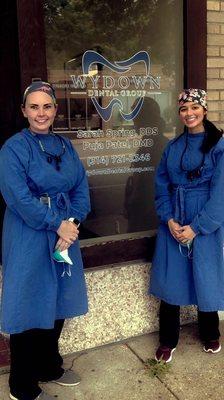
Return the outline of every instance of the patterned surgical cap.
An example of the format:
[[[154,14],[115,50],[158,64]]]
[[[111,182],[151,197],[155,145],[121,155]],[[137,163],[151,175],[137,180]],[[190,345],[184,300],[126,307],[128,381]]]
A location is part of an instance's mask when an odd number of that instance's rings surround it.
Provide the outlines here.
[[[31,85],[28,86],[24,92],[23,99],[23,105],[25,105],[26,99],[29,94],[33,92],[40,91],[47,93],[53,100],[53,101],[56,105],[56,99],[55,92],[53,88],[49,83],[42,81],[34,81],[36,82],[32,82]]]
[[[186,102],[191,102],[199,104],[206,110],[207,110],[207,94],[205,90],[201,89],[195,89],[192,88],[188,89],[184,89],[183,92],[181,92],[178,99],[179,107],[183,106]]]

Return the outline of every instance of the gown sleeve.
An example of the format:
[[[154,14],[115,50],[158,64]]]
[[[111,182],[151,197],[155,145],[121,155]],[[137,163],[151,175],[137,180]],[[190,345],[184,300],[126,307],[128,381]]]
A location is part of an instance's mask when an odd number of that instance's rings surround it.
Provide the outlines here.
[[[198,233],[205,234],[209,234],[213,232],[219,228],[224,222],[224,152],[222,152],[218,159],[210,184],[210,198],[206,203],[203,208],[193,220],[190,225],[193,230],[197,235]]]
[[[157,169],[155,180],[155,203],[157,214],[162,222],[167,223],[169,219],[173,218],[173,209],[171,201],[170,182],[169,176],[167,168],[167,159],[169,151],[169,144],[163,153],[161,160]]]
[[[78,173],[77,176],[77,180],[74,186],[69,193],[69,197],[71,205],[70,213],[70,217],[77,219],[81,222],[85,219],[87,215],[90,211],[90,205],[89,190],[87,178],[85,170],[81,161],[77,153],[74,149],[71,142],[70,143],[71,148],[73,156]]]
[[[28,163],[28,152],[23,143],[17,143],[17,150],[15,151],[12,145],[5,144],[0,151],[0,189],[8,208],[18,216],[21,217],[28,226],[36,230],[41,230],[43,229],[57,231],[62,221],[62,217],[53,212],[48,206],[41,203],[31,192],[28,186],[27,181],[26,167]]]

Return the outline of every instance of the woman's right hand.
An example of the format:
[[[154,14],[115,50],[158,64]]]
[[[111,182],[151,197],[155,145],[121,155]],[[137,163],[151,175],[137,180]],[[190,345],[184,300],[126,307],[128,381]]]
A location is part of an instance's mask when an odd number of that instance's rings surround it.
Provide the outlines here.
[[[57,231],[58,236],[62,239],[62,241],[67,243],[69,246],[77,239],[79,232],[78,228],[77,227],[73,222],[65,220],[64,219],[61,223],[61,224]]]
[[[67,242],[60,238],[59,238],[55,246],[55,250],[63,251],[68,249],[70,246]]]
[[[168,225],[171,235],[177,240],[178,240],[177,236],[182,232],[182,226],[178,223],[173,220],[175,219],[171,219],[168,221]]]

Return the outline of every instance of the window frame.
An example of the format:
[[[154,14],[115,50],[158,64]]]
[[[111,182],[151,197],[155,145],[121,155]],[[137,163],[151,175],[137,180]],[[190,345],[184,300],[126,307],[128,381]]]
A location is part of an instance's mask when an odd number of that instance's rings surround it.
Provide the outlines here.
[[[47,68],[45,46],[44,21],[43,3],[38,0],[17,0],[18,39],[19,47],[20,71],[20,86],[21,94],[30,81],[35,78],[47,79]],[[183,82],[185,87],[197,87],[206,89],[207,37],[207,4],[206,0],[183,0],[183,48],[184,58],[183,63],[184,73]],[[155,236],[130,239],[118,240],[81,247],[85,268],[96,267],[104,265],[125,262],[140,259],[151,261],[155,242]],[[195,16],[198,18],[195,24]],[[32,19],[32,24],[29,23]]]

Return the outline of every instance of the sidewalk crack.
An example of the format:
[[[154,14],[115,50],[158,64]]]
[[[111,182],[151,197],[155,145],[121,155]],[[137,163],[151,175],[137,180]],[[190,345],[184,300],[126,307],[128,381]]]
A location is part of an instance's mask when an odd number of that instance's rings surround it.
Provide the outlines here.
[[[175,393],[160,377],[156,376],[155,378],[159,380],[169,392],[173,395],[176,400],[180,400],[180,399]],[[125,344],[125,345],[138,359],[143,365],[145,365],[145,361],[138,355],[132,347],[126,343]]]

